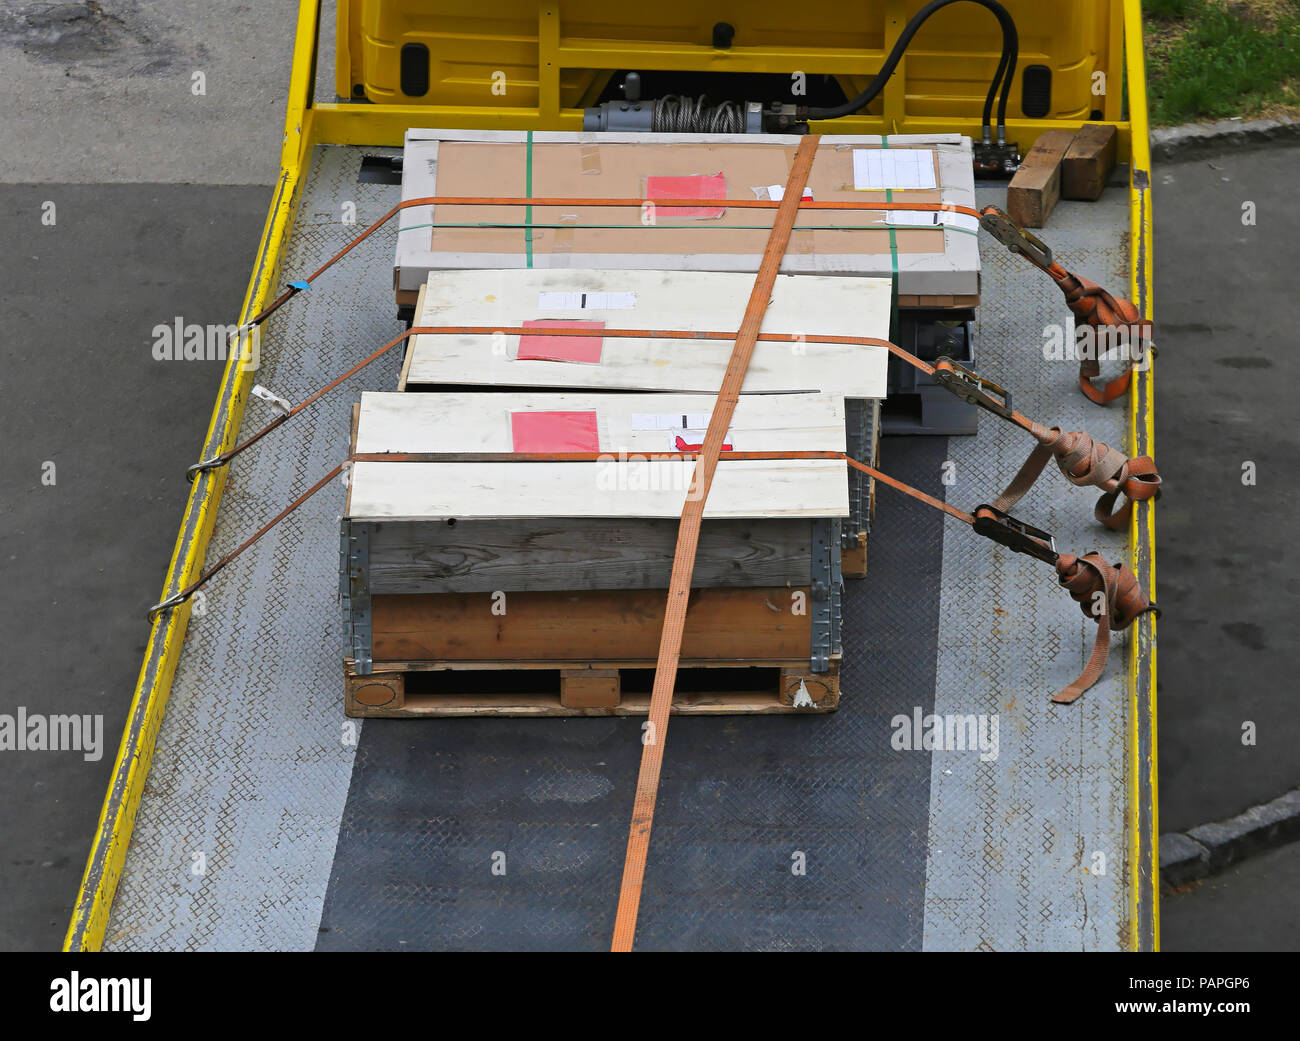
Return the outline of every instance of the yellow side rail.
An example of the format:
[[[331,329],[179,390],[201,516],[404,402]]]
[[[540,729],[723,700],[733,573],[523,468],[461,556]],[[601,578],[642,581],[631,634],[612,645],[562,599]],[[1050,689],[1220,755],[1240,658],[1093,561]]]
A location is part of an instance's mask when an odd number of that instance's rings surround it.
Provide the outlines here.
[[[279,282],[282,247],[297,206],[300,178],[311,149],[318,143],[353,145],[401,145],[406,128],[432,124],[454,128],[464,125],[422,106],[318,103],[313,98],[321,0],[300,0],[279,174],[241,313],[242,324],[274,297]],[[63,948],[68,951],[98,951],[102,946],[189,618],[188,604],[156,616]],[[1135,622],[1127,659],[1130,723],[1129,904],[1129,946],[1138,951],[1159,949],[1156,717],[1156,622],[1149,613]],[[1145,316],[1153,318],[1150,171],[1140,0],[1123,0],[1109,20],[1113,46],[1124,48],[1129,118],[1112,120],[1120,131],[1120,152],[1130,158],[1131,297]],[[165,597],[193,581],[202,569],[224,487],[226,470],[217,468],[195,482],[188,499],[161,596]],[[255,372],[233,351],[227,361],[201,458],[221,453],[234,445]],[[814,128],[829,133],[929,133],[979,130],[966,119],[914,118],[891,103],[888,117],[852,116]],[[1129,397],[1129,455],[1153,454],[1154,362],[1133,381]],[[1154,501],[1136,505],[1131,528],[1132,567],[1145,589],[1155,596]],[[1078,128],[1080,121],[1008,119],[1008,133],[1025,148],[1043,131],[1057,127]],[[528,128],[518,114],[504,109],[477,127]],[[541,128],[565,129],[557,112]]]
[[[101,949],[113,900],[122,870],[189,618],[189,603],[156,616],[150,632],[143,662],[63,949],[73,951]],[[320,0],[301,0],[279,176],[258,249],[258,260],[244,299],[240,322],[246,321],[272,299],[278,283],[281,248],[296,206],[300,173],[310,140],[310,104]],[[216,468],[193,482],[163,588],[164,597],[195,580],[202,568],[225,484],[226,468]],[[252,367],[241,363],[240,351],[230,351],[205,440],[202,459],[226,450],[234,445],[255,374]]]

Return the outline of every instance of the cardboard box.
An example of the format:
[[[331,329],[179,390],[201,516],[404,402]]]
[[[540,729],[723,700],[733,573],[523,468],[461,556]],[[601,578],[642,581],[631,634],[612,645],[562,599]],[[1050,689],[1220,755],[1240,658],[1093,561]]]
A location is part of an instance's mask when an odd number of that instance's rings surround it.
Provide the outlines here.
[[[410,129],[406,135],[402,200],[436,196],[511,198],[669,198],[675,188],[690,187],[703,198],[772,199],[784,186],[800,137],[771,135],[615,134]],[[411,206],[401,212],[394,281],[399,307],[411,308],[430,271],[484,268],[582,268],[755,273],[768,237],[773,210],[719,205],[645,210],[637,207],[484,205]],[[975,217],[945,213],[939,226],[934,212],[901,213],[878,210],[811,210],[799,215],[781,272],[891,277],[897,255],[898,295],[919,301],[916,306],[973,306],[979,295],[979,259]],[[827,136],[820,143],[808,183],[815,201],[883,201],[975,205],[970,138],[951,135]],[[935,185],[892,189],[862,187],[886,182]],[[867,167],[888,167],[872,181]]]

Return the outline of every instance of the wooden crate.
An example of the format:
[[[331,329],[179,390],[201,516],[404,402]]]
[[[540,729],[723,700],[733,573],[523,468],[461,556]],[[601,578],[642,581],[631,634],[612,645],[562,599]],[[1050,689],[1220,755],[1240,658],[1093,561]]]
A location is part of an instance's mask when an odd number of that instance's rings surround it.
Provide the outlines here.
[[[738,329],[753,281],[748,274],[556,270],[437,272],[428,279],[416,318],[417,324],[514,328],[536,320],[602,322],[606,328],[693,332]],[[818,391],[845,399],[845,412],[870,414],[867,438],[849,438],[848,452],[871,463],[881,401],[886,394],[888,354],[883,347],[824,343],[818,336],[865,336],[887,339],[890,321],[889,282],[879,279],[800,275],[778,277],[763,325],[764,332],[802,337],[798,342],[759,341],[745,378],[742,405],[750,395]],[[666,392],[709,395],[710,404],[721,382],[733,345],[731,340],[608,338],[595,362],[580,363],[521,356],[521,337],[504,335],[430,335],[413,336],[408,345],[402,387],[410,391],[432,391],[515,388],[518,392],[564,389],[570,392]],[[860,506],[870,495],[872,480],[854,469],[848,476],[854,508],[844,532],[845,550],[857,550],[845,577],[861,577],[868,522]]]
[[[372,592],[469,592],[499,589],[531,591],[577,588],[666,588],[675,544],[680,492],[664,516],[631,515],[611,495],[605,516],[570,517],[546,516],[547,509],[575,511],[562,497],[522,502],[528,516],[484,517],[464,514],[400,520],[362,519],[367,506],[355,496],[348,507],[348,531],[367,531]],[[355,422],[354,450],[359,453],[406,452],[451,463],[512,456],[514,423],[541,418],[558,422],[562,439],[576,422],[579,438],[572,443],[523,444],[525,448],[597,449],[611,458],[648,456],[700,444],[714,399],[707,395],[471,392],[454,394],[363,394]],[[705,523],[695,569],[696,586],[809,584],[814,526],[834,517],[838,495],[810,474],[798,477],[801,491],[773,481],[771,502],[750,499],[755,508],[749,516],[712,517]],[[845,400],[833,395],[743,395],[726,439],[738,451],[845,451]],[[850,512],[836,522],[856,530],[867,523],[856,470],[846,475],[850,497],[857,490],[859,515]],[[568,479],[573,464],[535,464]],[[651,467],[628,465],[629,480],[638,473],[650,480]],[[828,509],[820,518],[809,493],[822,496]],[[596,470],[614,479],[616,466]],[[804,507],[791,514],[789,497]],[[466,467],[461,472],[477,476],[483,471]]]

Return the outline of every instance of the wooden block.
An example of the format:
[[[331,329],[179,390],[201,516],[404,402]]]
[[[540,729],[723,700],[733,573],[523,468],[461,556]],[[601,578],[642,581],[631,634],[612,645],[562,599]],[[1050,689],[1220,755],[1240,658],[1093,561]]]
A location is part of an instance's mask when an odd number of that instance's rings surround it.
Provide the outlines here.
[[[842,549],[841,554],[841,569],[843,577],[847,579],[860,579],[865,577],[867,562],[867,532],[857,532],[857,543],[853,547]]]
[[[620,703],[620,673],[618,669],[587,669],[583,670],[562,670],[560,704],[568,708],[598,708],[617,707]]]
[[[1064,155],[1061,170],[1061,198],[1093,201],[1100,196],[1116,163],[1118,137],[1117,128],[1112,125],[1093,124],[1082,127]]]
[[[405,701],[405,675],[399,672],[381,673],[364,676],[353,675],[349,669],[345,674],[345,714],[351,717],[360,717],[373,714],[378,711],[389,712],[402,709]]]
[[[1007,191],[1007,212],[1014,221],[1023,226],[1036,228],[1043,227],[1060,197],[1061,185],[1061,166],[1064,156],[1075,136],[1073,132],[1066,130],[1049,130],[1042,133],[1024,158]]]
[[[785,706],[826,711],[837,708],[839,697],[839,661],[831,661],[829,672],[815,673],[806,668],[783,668],[781,675],[781,703]]]

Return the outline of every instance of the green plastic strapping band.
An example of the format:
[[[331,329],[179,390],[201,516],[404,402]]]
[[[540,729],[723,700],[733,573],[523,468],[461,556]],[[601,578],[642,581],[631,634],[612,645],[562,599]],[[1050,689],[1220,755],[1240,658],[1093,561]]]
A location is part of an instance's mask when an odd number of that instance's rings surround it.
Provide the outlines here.
[[[891,258],[891,295],[890,338],[891,342],[897,342],[898,336],[899,286],[898,256],[895,225],[890,224],[889,229],[890,250]],[[882,135],[882,149],[888,149],[888,135]],[[892,202],[892,189],[886,188],[886,202]]]
[[[525,237],[526,265],[529,269],[533,268],[533,242],[532,219],[532,206],[528,205],[525,209]],[[532,198],[533,131],[528,131],[526,141],[526,164],[525,197]]]
[[[536,229],[611,230],[725,230],[730,231],[743,230],[770,231],[770,225],[738,225],[706,224],[682,225],[656,224],[652,225],[632,224],[590,224],[534,222],[529,223],[497,221],[482,221],[478,222],[434,222],[410,225],[398,229],[399,233],[426,228],[439,228],[523,229],[529,227]],[[833,231],[852,232],[873,231],[878,229],[865,228],[861,225],[820,225],[802,225],[796,230],[807,231]],[[930,224],[892,225],[896,230],[934,230],[934,225]],[[976,236],[979,232],[969,229],[950,227],[948,231]]]

